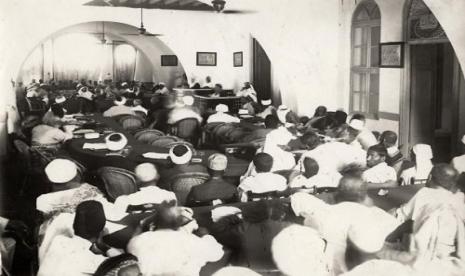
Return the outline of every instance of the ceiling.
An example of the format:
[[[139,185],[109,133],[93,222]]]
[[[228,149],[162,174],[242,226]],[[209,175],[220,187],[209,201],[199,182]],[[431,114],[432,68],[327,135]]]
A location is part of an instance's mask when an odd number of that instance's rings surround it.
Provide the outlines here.
[[[93,6],[100,6],[109,7],[107,6],[118,7],[140,8],[149,9],[158,9],[181,10],[186,10],[209,11],[214,11],[213,7],[203,2],[196,0],[93,0],[84,4],[84,5]]]

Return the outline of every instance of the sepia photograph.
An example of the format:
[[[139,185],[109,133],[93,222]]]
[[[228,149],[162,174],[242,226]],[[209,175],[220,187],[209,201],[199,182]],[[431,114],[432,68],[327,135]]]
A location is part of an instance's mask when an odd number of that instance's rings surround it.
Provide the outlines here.
[[[465,0],[0,0],[0,255],[0,276],[465,276]]]

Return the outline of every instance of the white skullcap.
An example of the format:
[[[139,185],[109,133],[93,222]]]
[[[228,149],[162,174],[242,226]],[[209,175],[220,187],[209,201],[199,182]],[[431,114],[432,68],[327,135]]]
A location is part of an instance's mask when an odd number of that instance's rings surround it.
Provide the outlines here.
[[[261,100],[261,104],[265,106],[271,105],[272,102],[271,99],[267,99],[269,100]]]
[[[415,144],[412,149],[415,154],[416,158],[420,159],[424,159],[431,160],[433,157],[433,153],[430,145],[426,144]]]
[[[229,107],[227,105],[223,104],[218,104],[215,109],[218,113],[219,112],[225,113],[229,111]]]
[[[180,165],[189,163],[192,157],[192,152],[190,148],[184,145],[176,145],[169,150],[169,156],[171,160],[174,164],[176,164]],[[183,153],[179,155],[178,151]]]
[[[239,115],[248,115],[249,113],[247,109],[239,109],[238,112]]]
[[[281,272],[282,272],[286,275],[293,276],[322,275],[328,275],[327,265],[325,261],[325,254],[326,242],[318,235],[317,231],[309,227],[298,225],[291,225],[283,230],[273,239],[271,248],[274,261]]]
[[[412,269],[408,266],[396,261],[385,260],[373,259],[375,260],[370,260],[363,263],[357,266],[350,271],[340,275],[343,276],[363,276],[367,275],[374,276],[389,276],[393,275],[400,276],[405,276],[412,275]],[[434,275],[432,274],[422,274],[425,275]]]
[[[49,180],[54,183],[65,183],[70,181],[76,177],[77,173],[77,167],[75,163],[69,160],[65,159],[55,159],[49,163],[45,168],[45,172]]]
[[[218,222],[221,218],[232,215],[234,215],[242,213],[242,212],[239,208],[231,206],[223,206],[213,209],[211,212],[212,221],[214,222]]]
[[[239,276],[237,275],[246,276],[259,276],[261,275],[252,270],[248,268],[235,266],[227,266],[229,267],[224,267],[214,273],[213,276]]]
[[[26,97],[30,98],[31,97],[35,97],[37,96],[37,92],[35,90],[31,90],[26,93]]]
[[[362,130],[364,127],[364,122],[360,120],[356,119],[354,119],[350,121],[349,126],[354,129],[357,130]]]
[[[79,83],[76,85],[76,89],[80,89],[83,85],[80,83]]]
[[[157,170],[155,166],[151,163],[143,163],[136,166],[135,171],[134,171],[139,180],[143,182],[148,182],[159,179],[159,175]]]
[[[191,96],[184,96],[183,99],[184,104],[190,106],[192,106],[194,103],[194,98]]]
[[[117,105],[119,105],[120,106],[125,104],[127,100],[126,99],[125,97],[120,97],[121,99],[119,102],[116,98],[114,101],[114,104]]]
[[[66,100],[67,99],[63,96],[61,95],[55,98],[55,102],[59,104],[65,102]]]
[[[105,141],[107,148],[112,151],[117,151],[121,150],[127,145],[128,141],[124,134],[120,133],[113,133],[106,136]]]
[[[208,159],[208,168],[210,168],[212,170],[218,171],[222,171],[226,169],[228,161],[226,156],[224,154],[218,153],[214,153],[216,154],[212,154]]]

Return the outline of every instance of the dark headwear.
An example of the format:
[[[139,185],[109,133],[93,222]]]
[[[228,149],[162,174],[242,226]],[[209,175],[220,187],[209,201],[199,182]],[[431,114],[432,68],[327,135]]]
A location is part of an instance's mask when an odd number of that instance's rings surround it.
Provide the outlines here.
[[[255,155],[253,159],[253,164],[255,165],[257,173],[258,172],[269,172],[271,169],[273,165],[273,157],[270,155],[266,153],[259,153]]]
[[[51,105],[51,110],[55,116],[60,117],[58,118],[63,118],[64,116],[64,111],[62,107],[58,104],[55,103]]]
[[[101,263],[97,270],[93,275],[96,276],[136,276],[140,275],[140,271],[138,267],[138,259],[133,254],[125,253],[120,255],[110,258]],[[131,273],[126,269],[130,267],[137,267]]]
[[[104,228],[106,220],[102,204],[97,201],[91,200],[89,201],[85,201],[81,203],[77,206],[76,211],[73,227],[75,234],[76,235],[86,239],[97,238],[101,232]]]

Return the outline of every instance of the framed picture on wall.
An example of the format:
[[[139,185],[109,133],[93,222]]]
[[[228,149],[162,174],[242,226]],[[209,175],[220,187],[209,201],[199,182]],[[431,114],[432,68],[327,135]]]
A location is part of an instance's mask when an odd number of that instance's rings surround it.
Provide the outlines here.
[[[234,67],[242,67],[243,65],[243,52],[234,52],[233,55],[233,63]]]
[[[197,52],[196,58],[196,62],[197,66],[216,66],[217,64],[217,53],[215,52]]]
[[[161,66],[177,66],[178,64],[178,60],[176,55],[161,55]]]
[[[379,68],[403,68],[404,64],[404,42],[390,42],[388,43],[379,43]]]

